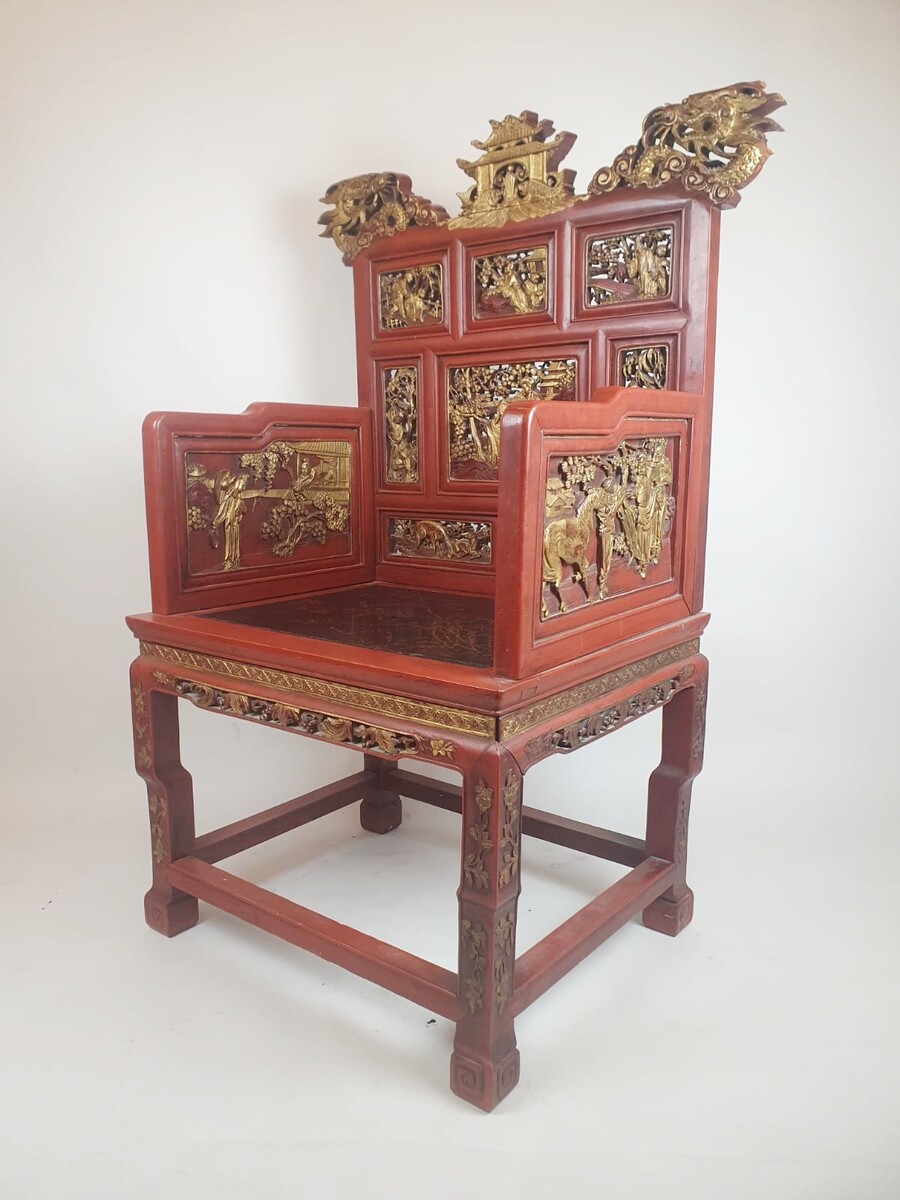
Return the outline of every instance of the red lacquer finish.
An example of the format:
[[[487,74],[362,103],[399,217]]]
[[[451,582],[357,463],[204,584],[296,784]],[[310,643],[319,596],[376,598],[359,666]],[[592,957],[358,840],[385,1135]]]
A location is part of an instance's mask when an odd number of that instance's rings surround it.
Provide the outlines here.
[[[149,925],[170,937],[196,923],[198,898],[413,1000],[456,1023],[450,1083],[461,1098],[490,1111],[520,1077],[514,1018],[625,922],[641,912],[648,928],[674,936],[689,923],[693,900],[685,875],[689,797],[703,754],[707,666],[700,650],[711,415],[719,209],[675,180],[657,189],[625,188],[583,198],[545,216],[476,229],[435,223],[376,237],[354,257],[359,408],[256,404],[240,416],[158,413],[146,419],[144,437],[153,612],[127,619],[141,646],[131,679],[136,767],[148,784],[153,881],[145,903]],[[403,798],[460,813],[459,953],[456,971],[448,971],[237,878],[214,863],[357,801],[363,829],[381,836],[401,826]],[[211,711],[362,752],[360,772],[216,830],[195,833],[191,780],[179,761],[177,698]],[[649,784],[646,835],[639,839],[523,805],[523,776],[547,755],[572,752],[659,707],[663,713],[662,759]],[[517,959],[516,930],[523,834],[623,864],[629,874]],[[398,765],[401,757],[450,767],[462,777],[455,788]],[[384,176],[390,187],[409,188],[406,177]]]

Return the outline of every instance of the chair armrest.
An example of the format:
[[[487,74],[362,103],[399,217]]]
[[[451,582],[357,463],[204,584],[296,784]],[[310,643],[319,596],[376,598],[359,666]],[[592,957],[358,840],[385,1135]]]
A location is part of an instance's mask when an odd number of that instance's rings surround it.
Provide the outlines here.
[[[374,548],[371,413],[364,409],[284,404],[254,404],[241,414],[151,413],[143,426],[146,501],[153,611],[164,614],[222,607],[369,581],[374,577]]]
[[[496,554],[497,561],[495,663],[501,673],[513,679],[564,663],[696,614],[702,602],[709,439],[709,400],[702,395],[650,389],[601,388],[584,404],[554,401],[508,407],[502,421]]]

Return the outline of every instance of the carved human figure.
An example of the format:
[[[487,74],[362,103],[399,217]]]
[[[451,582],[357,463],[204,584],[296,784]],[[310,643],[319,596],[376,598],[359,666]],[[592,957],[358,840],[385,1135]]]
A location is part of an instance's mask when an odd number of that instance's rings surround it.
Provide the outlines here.
[[[415,453],[410,441],[410,422],[407,415],[399,405],[392,404],[386,409],[385,418],[387,429],[389,457],[388,474],[390,480],[396,482],[406,482],[414,479],[416,474],[416,464]]]
[[[246,503],[243,496],[249,478],[248,474],[234,475],[226,469],[218,473],[214,486],[214,492],[218,507],[211,524],[210,539],[213,545],[217,544],[217,532],[220,527],[224,529],[225,540],[224,553],[224,570],[234,570],[240,567],[240,524],[246,510]]]
[[[664,295],[668,289],[668,277],[664,253],[658,251],[656,240],[650,234],[642,233],[636,237],[634,250],[627,263],[628,276],[634,281],[639,298],[651,298]]]

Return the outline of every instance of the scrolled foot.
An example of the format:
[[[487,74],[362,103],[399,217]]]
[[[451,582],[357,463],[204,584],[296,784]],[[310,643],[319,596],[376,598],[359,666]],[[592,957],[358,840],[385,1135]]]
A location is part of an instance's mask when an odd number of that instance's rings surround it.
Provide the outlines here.
[[[687,927],[692,918],[694,901],[693,892],[687,889],[685,894],[677,900],[660,897],[644,910],[642,914],[643,925],[648,928],[666,935],[674,937]]]
[[[492,1111],[513,1089],[519,1081],[520,1055],[517,1049],[498,1063],[482,1062],[454,1052],[451,1057],[450,1086],[454,1094],[487,1112]]]
[[[182,896],[176,900],[168,901],[160,897],[151,889],[144,898],[145,919],[149,927],[167,937],[172,937],[194,926],[199,921],[199,907],[197,899],[191,896]]]

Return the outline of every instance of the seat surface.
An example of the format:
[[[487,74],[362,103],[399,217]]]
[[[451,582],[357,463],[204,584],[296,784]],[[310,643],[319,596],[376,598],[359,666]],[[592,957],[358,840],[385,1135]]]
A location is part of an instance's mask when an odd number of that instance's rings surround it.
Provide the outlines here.
[[[493,661],[493,637],[494,601],[490,596],[452,594],[374,583],[327,594],[259,604],[205,614],[210,619],[281,633],[479,668],[491,668]]]

